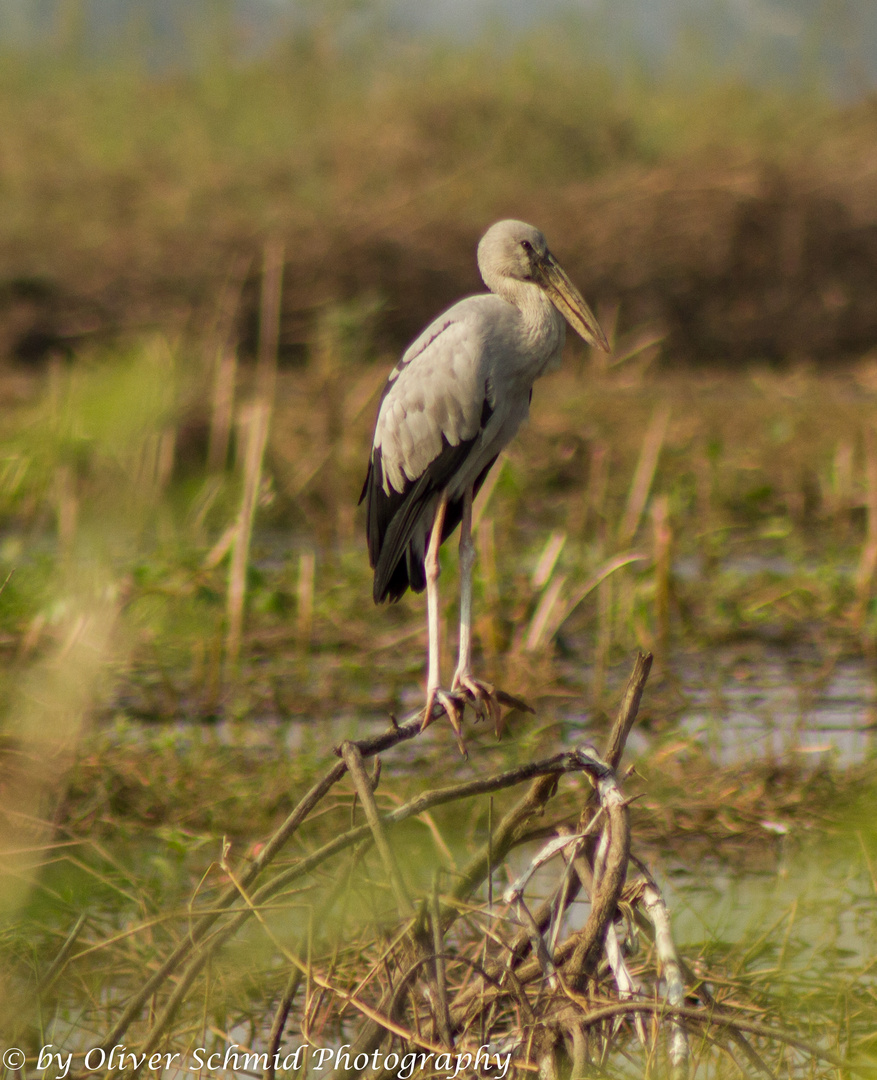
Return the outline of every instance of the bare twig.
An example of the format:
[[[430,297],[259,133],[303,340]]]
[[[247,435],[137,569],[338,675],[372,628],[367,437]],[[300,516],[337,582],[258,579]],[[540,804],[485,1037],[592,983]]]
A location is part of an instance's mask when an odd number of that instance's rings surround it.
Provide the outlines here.
[[[642,904],[652,921],[655,929],[655,945],[664,974],[667,1002],[672,1008],[684,1004],[685,989],[678,957],[671,932],[669,915],[662,894],[653,880],[649,880],[643,889]],[[674,1077],[683,1080],[688,1075],[689,1049],[685,1027],[671,1017],[670,1058]]]
[[[639,654],[624,694],[614,726],[607,743],[607,760],[616,765],[620,760],[630,730],[635,720],[652,662],[651,654]],[[611,917],[617,898],[611,901],[611,894],[623,884],[626,859],[622,859],[624,847],[623,839],[626,829],[617,827],[615,833],[618,846],[613,849],[613,873],[607,880],[607,887],[610,891],[603,894],[603,902],[593,922],[589,919],[589,933],[597,943],[601,940],[599,930]],[[527,921],[528,925],[509,945],[510,961],[520,963],[526,955],[526,946],[534,944],[533,929],[535,924],[540,936],[553,917],[560,918],[561,913],[556,910],[564,886],[562,881],[557,892],[538,909]],[[575,852],[572,859],[576,870],[576,885],[565,893],[564,903],[570,903],[582,886],[589,892],[594,892],[591,868],[586,859]],[[539,977],[545,971],[545,958],[537,956],[520,968],[515,975],[523,985]],[[456,1023],[461,1023],[473,1001],[484,989],[483,985],[471,988],[456,1001],[453,1014]],[[569,961],[578,942],[574,937],[553,951],[552,964],[558,967]],[[626,818],[626,808],[616,806],[616,813]],[[591,825],[585,826],[587,832],[593,827],[593,819]],[[617,878],[620,866],[620,884]],[[487,1002],[493,995],[487,994]]]
[[[780,1042],[803,1051],[818,1060],[822,1060],[848,1072],[865,1077],[873,1076],[873,1066],[852,1064],[841,1056],[793,1033],[777,1027],[750,1020],[743,1016],[723,1010],[708,1011],[690,1006],[673,1007],[672,1013],[678,1017],[706,1026],[748,1033]],[[582,1010],[579,1014],[580,1022],[587,1026],[593,1026],[613,1017],[640,1012],[660,1017],[668,1014],[669,1010],[665,1002],[646,1001],[618,1002],[593,1009],[587,999],[581,999]]]
[[[109,1033],[103,1046],[107,1051],[120,1040],[131,1023],[139,1014],[147,1002],[171,974],[175,972],[197,946],[204,941],[215,924],[238,897],[237,889],[230,886],[211,904],[210,909],[193,922],[188,933],[168,956],[153,975],[148,978],[129,1002],[119,1019]],[[281,826],[270,839],[240,880],[247,888],[269,864],[298,829],[314,808],[346,772],[346,766],[339,761],[328,773],[309,789]]]
[[[229,887],[193,925],[187,935],[129,1003],[106,1041],[107,1051],[120,1040],[132,1021],[165,980],[188,960],[188,964],[179,976],[173,992],[152,1027],[157,1039],[166,1030],[193,981],[213,953],[241,927],[251,913],[246,907],[231,907],[239,896],[237,887]],[[436,805],[513,786],[534,776],[538,778],[518,807],[500,823],[494,838],[494,850],[498,859],[504,858],[513,842],[515,829],[539,809],[548,793],[555,788],[557,775],[581,768],[574,753],[562,753],[491,777],[420,795],[384,818],[384,825],[400,823]],[[348,769],[339,761],[319,783],[315,784],[240,879],[240,885],[247,888],[275,857],[316,805]],[[346,832],[276,876],[251,895],[252,903],[257,906],[334,855],[370,835],[370,826],[364,825]],[[394,729],[356,744],[363,756],[376,753],[418,733],[420,729],[419,713],[413,718]],[[477,855],[454,891],[466,896],[483,878],[486,861]],[[207,934],[224,913],[232,917],[207,940]]]
[[[698,998],[710,1013],[720,1008],[705,984],[677,954],[677,958],[682,978],[692,989],[692,993]],[[728,1030],[727,1039],[733,1042],[744,1055],[753,1067],[763,1075],[775,1080],[775,1074],[764,1062],[741,1033],[735,1030]],[[633,915],[641,930],[645,931],[651,941],[655,945],[655,927],[653,922],[645,915],[638,904],[633,907]],[[651,871],[635,854],[631,854],[631,863],[637,867],[647,882],[653,881]]]
[[[375,800],[371,782],[364,769],[362,756],[354,743],[346,740],[340,747],[342,759],[347,767],[355,786],[357,794],[362,805],[379,855],[382,861],[395,898],[400,919],[409,920],[414,918],[415,911],[391,847],[387,839],[383,824]]]
[[[77,920],[60,949],[54,957],[50,965],[41,978],[38,988],[40,994],[46,993],[64,969],[77,940],[88,920],[88,915],[83,912]],[[4,581],[4,586],[0,587],[0,593],[5,585]]]
[[[438,873],[434,876],[431,900],[430,919],[433,939],[434,983],[438,998],[438,1024],[441,1041],[449,1048],[453,1046],[453,1041],[447,993],[442,924],[438,887]]]
[[[651,653],[638,655],[622,699],[617,716],[603,755],[607,765],[616,771],[619,767],[629,733],[636,720],[643,692],[651,669],[653,658]]]
[[[292,1004],[303,979],[303,973],[297,968],[292,971],[275,1013],[269,1037],[268,1063],[263,1072],[263,1080],[275,1080],[275,1068],[273,1062],[280,1047],[285,1027]]]
[[[377,1054],[418,1048],[439,1055],[490,1047],[515,1056],[515,1067],[544,1066],[545,1076],[610,1069],[615,1055],[629,1056],[637,1037],[646,1044],[644,1068],[651,1071],[660,1042],[645,1032],[666,1032],[673,1077],[682,1080],[689,1066],[688,1039],[697,1033],[702,1048],[721,1047],[752,1071],[770,1072],[746,1035],[833,1062],[835,1058],[796,1035],[728,1004],[719,1007],[676,954],[661,893],[650,875],[626,890],[624,908],[656,949],[637,952],[638,937],[613,926],[629,859],[630,829],[628,807],[615,774],[640,703],[652,657],[639,656],[607,744],[607,761],[586,747],[418,795],[389,812],[381,812],[364,760],[417,735],[421,727],[417,715],[373,737],[340,745],[340,758],[292,821],[287,821],[252,866],[244,863],[240,876],[225,854],[220,865],[232,883],[208,911],[195,912],[185,946],[150,989],[156,1011],[139,1051],[149,1053],[172,1034],[175,1018],[208,960],[252,919],[294,969],[274,1013],[269,1039],[272,1061],[289,1019],[296,990],[306,984],[300,1025],[304,1039],[318,1045],[347,1040],[350,1054],[332,1062],[335,1080],[389,1080],[394,1071]],[[447,891],[441,896],[438,872],[420,897],[403,877],[395,827],[439,807],[529,782],[529,788],[495,827],[491,816],[483,846],[460,872],[451,864]],[[295,855],[290,863],[256,880],[344,772],[349,772],[366,821],[333,834],[331,821],[345,821],[345,804],[333,809],[326,842]],[[338,933],[336,903],[354,887],[354,869],[377,895],[376,914],[386,912],[385,891],[389,886],[401,928],[388,934],[383,921],[357,940]],[[548,828],[537,821],[566,773],[588,772],[598,793],[599,809],[585,801],[575,834],[565,806],[563,824]],[[504,899],[515,901],[524,929],[503,906],[490,904],[489,878],[515,845],[561,833],[541,849]],[[329,936],[315,934],[312,918],[296,939],[277,935],[271,915],[281,894],[296,895],[314,893]],[[547,901],[535,907],[523,896],[534,868],[544,877],[548,858],[557,851],[566,859]],[[563,911],[580,889],[590,894],[591,910],[583,930],[562,932]],[[377,882],[363,858],[371,848],[380,862]],[[687,984],[702,1004],[686,1003]],[[173,985],[161,996],[162,983],[172,977]]]
[[[590,775],[597,789],[601,806],[606,816],[606,823],[600,840],[606,855],[602,873],[595,872],[591,909],[586,925],[577,935],[571,959],[562,971],[573,987],[578,987],[592,974],[602,951],[607,927],[614,914],[624,883],[630,848],[630,828],[628,807],[619,789],[614,771],[592,751],[579,751],[583,769]]]

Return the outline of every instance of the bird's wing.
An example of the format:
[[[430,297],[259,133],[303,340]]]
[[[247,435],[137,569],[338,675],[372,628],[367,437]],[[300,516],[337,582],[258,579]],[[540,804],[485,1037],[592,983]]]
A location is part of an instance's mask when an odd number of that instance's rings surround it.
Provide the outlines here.
[[[362,496],[367,502],[367,531],[371,564],[375,569],[375,600],[400,597],[409,584],[418,591],[423,588],[422,553],[406,553],[416,527],[435,495],[442,491],[464,465],[493,411],[495,402],[486,364],[484,330],[479,304],[464,300],[429,327],[404,355],[391,374],[379,409],[369,470]]]
[[[374,446],[381,451],[386,487],[403,492],[407,483],[418,479],[442,452],[444,440],[451,448],[477,435],[481,425],[481,415],[487,393],[486,382],[487,372],[483,360],[483,340],[477,324],[467,321],[448,321],[417,353],[408,352],[391,375],[391,384],[382,402],[376,426]]]

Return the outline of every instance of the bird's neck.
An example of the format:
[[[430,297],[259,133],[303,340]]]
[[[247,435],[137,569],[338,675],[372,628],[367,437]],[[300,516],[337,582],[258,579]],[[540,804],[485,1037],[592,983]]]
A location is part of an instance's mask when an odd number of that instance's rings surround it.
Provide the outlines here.
[[[533,282],[505,278],[495,292],[519,310],[526,331],[530,353],[540,368],[556,357],[563,348],[565,334],[565,320],[540,287]]]

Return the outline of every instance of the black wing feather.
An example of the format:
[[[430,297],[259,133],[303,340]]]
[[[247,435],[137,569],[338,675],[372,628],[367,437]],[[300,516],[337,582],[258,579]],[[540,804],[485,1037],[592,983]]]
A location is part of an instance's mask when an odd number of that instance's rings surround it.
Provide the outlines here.
[[[445,488],[468,455],[477,440],[477,436],[454,447],[443,441],[443,451],[417,480],[409,482],[403,492],[384,491],[380,448],[373,453],[360,501],[367,501],[367,533],[370,563],[375,571],[373,594],[375,604],[388,599],[395,603],[409,587],[415,592],[422,592],[426,585],[425,550],[416,550],[411,536],[433,497]],[[448,503],[442,535],[442,543],[453,533],[462,520],[463,506],[462,498]],[[475,481],[474,494],[479,491],[496,458],[494,457],[484,468]]]
[[[452,446],[443,439],[443,449],[420,477],[407,483],[403,493],[391,489],[389,494],[384,490],[380,448],[374,451],[366,484],[367,528],[370,562],[375,571],[373,595],[377,604],[388,598],[392,601],[398,600],[410,586],[415,591],[422,591],[426,584],[424,564],[425,551],[414,551],[411,545],[412,534],[433,497],[442,491],[471,451],[477,437]]]
[[[495,411],[490,403],[492,387],[487,383],[485,389],[478,434],[453,446],[442,435],[442,450],[419,478],[406,482],[403,491],[385,490],[381,447],[373,449],[359,502],[366,501],[366,527],[370,564],[375,571],[373,593],[375,603],[399,600],[408,588],[421,593],[426,585],[425,550],[416,550],[411,537],[433,498],[443,491],[465,461]],[[463,502],[460,498],[448,504],[442,534],[442,543],[452,534],[462,520]],[[476,479],[473,489],[476,495],[497,457],[493,457]],[[393,387],[390,381],[385,388],[381,401]]]

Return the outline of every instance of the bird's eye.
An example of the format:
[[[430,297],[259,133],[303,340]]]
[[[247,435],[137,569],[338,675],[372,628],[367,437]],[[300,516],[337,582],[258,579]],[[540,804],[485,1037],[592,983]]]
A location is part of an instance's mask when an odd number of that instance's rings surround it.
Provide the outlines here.
[[[521,242],[523,249],[529,253],[532,253],[533,250],[532,245],[528,240],[525,239]]]

